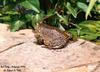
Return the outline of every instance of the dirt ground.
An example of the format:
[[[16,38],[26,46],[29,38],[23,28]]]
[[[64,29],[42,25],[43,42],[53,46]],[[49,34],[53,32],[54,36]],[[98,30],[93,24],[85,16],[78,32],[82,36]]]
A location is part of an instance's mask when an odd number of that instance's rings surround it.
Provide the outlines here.
[[[5,24],[0,24],[0,72],[100,72],[100,45],[97,45],[91,42],[80,39],[79,38],[76,42],[70,43],[64,48],[62,49],[52,50],[46,49],[48,48],[43,48],[43,46],[39,45],[36,44],[36,39],[35,39],[33,31],[30,29],[26,29],[15,32],[10,32],[10,30],[8,28],[9,26]]]

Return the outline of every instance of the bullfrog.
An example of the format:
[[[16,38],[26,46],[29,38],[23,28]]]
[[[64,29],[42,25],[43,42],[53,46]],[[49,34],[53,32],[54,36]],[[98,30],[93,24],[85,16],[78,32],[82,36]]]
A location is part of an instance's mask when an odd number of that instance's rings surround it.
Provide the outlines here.
[[[71,34],[65,31],[62,31],[60,30],[56,27],[52,26],[42,23],[38,23],[35,27],[35,36],[37,40],[37,43],[40,44],[44,44],[45,47],[51,49],[57,49],[64,48],[67,44],[69,40],[70,38],[71,40]]]

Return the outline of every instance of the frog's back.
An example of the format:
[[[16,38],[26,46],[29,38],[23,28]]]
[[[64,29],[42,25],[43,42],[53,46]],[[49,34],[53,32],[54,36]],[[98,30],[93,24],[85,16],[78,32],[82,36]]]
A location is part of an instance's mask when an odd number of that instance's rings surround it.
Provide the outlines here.
[[[67,40],[69,36],[65,33],[54,27],[53,27],[46,25],[43,26],[42,24],[41,27],[42,25],[41,29],[41,33],[43,37],[45,45],[46,45],[50,48],[61,48],[65,46],[67,42]]]

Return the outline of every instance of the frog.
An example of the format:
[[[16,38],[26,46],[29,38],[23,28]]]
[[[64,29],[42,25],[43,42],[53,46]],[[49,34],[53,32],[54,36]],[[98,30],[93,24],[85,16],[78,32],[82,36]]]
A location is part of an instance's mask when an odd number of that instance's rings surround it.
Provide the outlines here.
[[[70,33],[65,31],[62,31],[56,27],[52,26],[48,25],[50,24],[41,23],[43,22],[39,23],[35,26],[34,30],[35,28],[35,36],[38,44],[43,45],[44,45],[45,48],[53,49],[57,49],[64,48],[68,43],[71,38],[72,37]]]

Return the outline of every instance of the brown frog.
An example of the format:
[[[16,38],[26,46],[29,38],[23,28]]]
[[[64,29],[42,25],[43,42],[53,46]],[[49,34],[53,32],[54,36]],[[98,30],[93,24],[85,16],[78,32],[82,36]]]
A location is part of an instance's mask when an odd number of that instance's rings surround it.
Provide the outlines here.
[[[37,40],[37,43],[40,44],[44,44],[46,48],[52,49],[56,49],[65,47],[67,43],[71,37],[71,35],[67,32],[62,31],[55,27],[47,25],[47,24],[40,23],[36,25],[35,28],[35,36]]]

